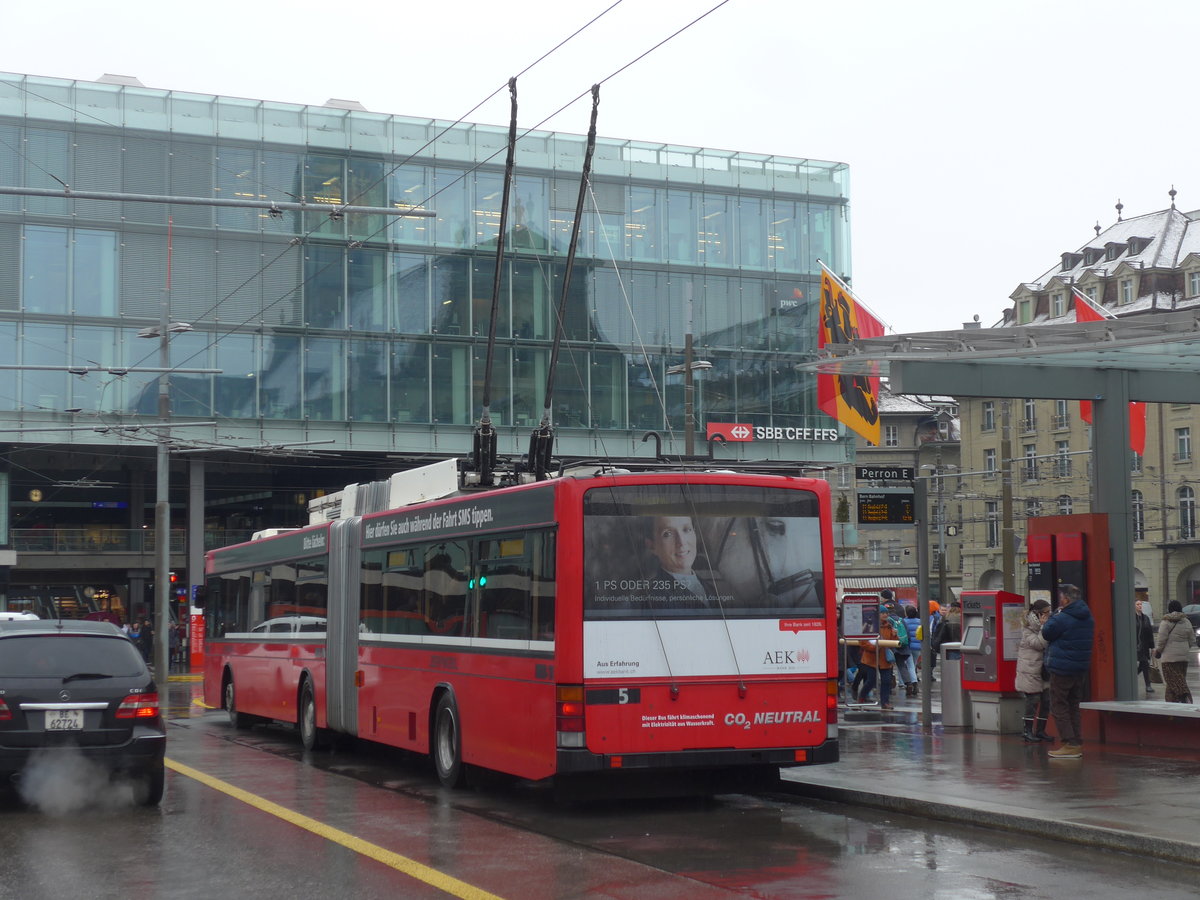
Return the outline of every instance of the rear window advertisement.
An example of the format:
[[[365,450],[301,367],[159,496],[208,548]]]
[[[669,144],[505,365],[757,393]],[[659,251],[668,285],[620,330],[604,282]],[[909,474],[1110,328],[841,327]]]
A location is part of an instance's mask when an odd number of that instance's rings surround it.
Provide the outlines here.
[[[591,515],[585,517],[584,592],[585,613],[588,619],[641,618],[650,610],[657,617],[684,617],[824,615],[819,520],[814,517],[775,517],[676,515]]]

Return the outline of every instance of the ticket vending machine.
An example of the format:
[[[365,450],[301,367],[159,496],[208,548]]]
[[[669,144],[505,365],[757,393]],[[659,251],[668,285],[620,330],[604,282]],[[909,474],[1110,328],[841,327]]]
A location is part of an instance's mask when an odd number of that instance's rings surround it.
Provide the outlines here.
[[[1020,733],[1022,726],[1023,699],[1015,691],[1017,651],[1026,604],[1024,596],[1004,591],[970,591],[962,593],[962,687],[970,694],[974,729],[981,732],[1004,733]]]

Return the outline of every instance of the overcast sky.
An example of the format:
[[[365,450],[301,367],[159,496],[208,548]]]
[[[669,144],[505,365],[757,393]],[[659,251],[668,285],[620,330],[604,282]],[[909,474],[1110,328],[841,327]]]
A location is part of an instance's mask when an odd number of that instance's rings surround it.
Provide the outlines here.
[[[1093,224],[1111,225],[1119,197],[1126,218],[1168,207],[1172,183],[1181,209],[1198,209],[1196,71],[1190,48],[1200,30],[1200,4],[1192,0],[1011,0],[996,4],[971,0],[729,0],[700,22],[603,85],[599,129],[604,136],[840,161],[851,165],[853,277],[856,294],[896,332],[956,328],[975,317],[994,324],[1013,290],[1094,236]],[[8,71],[93,80],[106,72],[133,75],[150,87],[315,104],[333,97],[358,100],[373,111],[454,120],[611,4],[614,0],[459,0],[447,3],[364,0],[344,4],[306,0],[210,0],[202,4],[138,0],[60,0],[56,3],[6,3],[0,43],[0,67]],[[520,79],[520,126],[532,126],[720,2],[716,0],[623,0],[594,25]],[[588,104],[582,99],[543,127],[578,133],[586,131]],[[507,92],[503,92],[469,118],[471,122],[507,123]]]

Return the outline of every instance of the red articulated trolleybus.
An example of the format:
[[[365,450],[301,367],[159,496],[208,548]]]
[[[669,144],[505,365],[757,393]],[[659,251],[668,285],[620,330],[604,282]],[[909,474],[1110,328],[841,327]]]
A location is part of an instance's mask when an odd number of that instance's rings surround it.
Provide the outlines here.
[[[535,780],[589,773],[683,770],[691,775],[753,771],[776,776],[779,767],[837,761],[836,634],[828,485],[822,480],[774,475],[704,472],[613,474],[602,471],[524,485],[468,492],[301,528],[207,553],[205,699],[225,708],[238,728],[262,719],[295,723],[307,749],[338,732],[431,756],[443,784],[456,787],[470,765]]]

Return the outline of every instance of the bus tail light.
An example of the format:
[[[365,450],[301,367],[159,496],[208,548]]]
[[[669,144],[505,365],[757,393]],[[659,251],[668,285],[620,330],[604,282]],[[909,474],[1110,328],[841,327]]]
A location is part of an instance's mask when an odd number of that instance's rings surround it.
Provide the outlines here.
[[[157,693],[147,693],[145,694],[132,694],[126,697],[119,705],[115,714],[117,719],[131,719],[154,718],[159,717],[159,697]]]
[[[831,678],[827,683],[827,693],[825,705],[825,711],[827,727],[827,738],[834,738],[837,734],[839,695],[839,686],[837,680]]]
[[[582,685],[558,685],[556,689],[556,732],[557,746],[565,748],[581,748],[585,746],[584,693]]]

